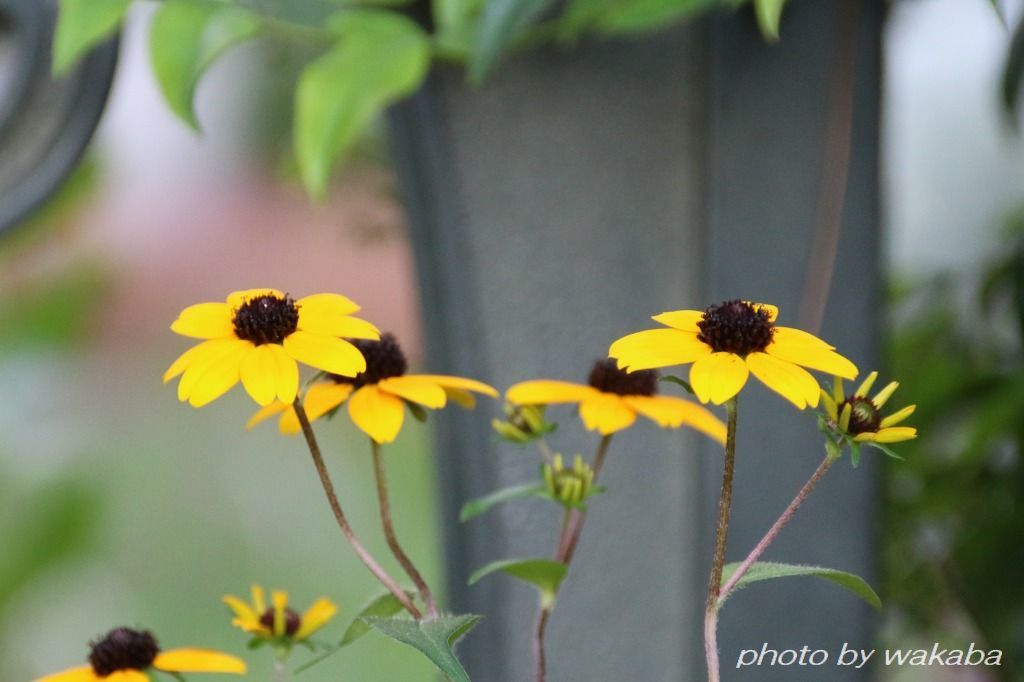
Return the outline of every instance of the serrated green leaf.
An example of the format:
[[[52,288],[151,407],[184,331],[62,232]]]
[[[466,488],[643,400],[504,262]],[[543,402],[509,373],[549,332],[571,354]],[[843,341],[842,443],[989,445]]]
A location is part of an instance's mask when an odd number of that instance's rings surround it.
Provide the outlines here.
[[[468,580],[468,585],[473,585],[484,577],[496,572],[502,572],[517,579],[528,583],[537,588],[540,593],[542,605],[546,607],[553,605],[561,584],[568,572],[568,566],[561,562],[549,559],[509,559],[492,562],[474,572]]]
[[[881,609],[882,603],[877,594],[866,581],[854,574],[834,569],[813,566],[799,565],[771,562],[755,562],[740,579],[729,594],[722,595],[719,600],[719,605],[723,604],[735,592],[755,582],[795,576],[816,576],[835,583],[853,592],[877,609]],[[723,570],[722,584],[724,585],[739,566],[737,562],[726,565]]]
[[[469,68],[470,79],[475,82],[480,82],[491,70],[507,47],[548,8],[552,0],[487,0],[477,31],[475,43],[470,57]]]
[[[765,39],[770,42],[777,42],[780,37],[780,25],[782,13],[787,0],[754,0],[754,4],[755,14],[762,34]]]
[[[418,622],[405,618],[384,618],[368,616],[364,619],[372,628],[395,640],[416,648],[430,660],[453,682],[470,682],[470,678],[454,653],[453,648],[456,642],[478,623],[482,617],[477,615],[468,614],[455,616],[450,615]]]
[[[79,59],[97,45],[112,35],[120,25],[132,0],[61,0],[58,20],[53,43],[53,72],[59,75],[66,73]]]
[[[543,482],[534,482],[521,485],[508,487],[494,492],[483,497],[472,500],[464,504],[460,512],[459,520],[465,522],[486,512],[495,505],[514,500],[540,496],[546,492],[546,488]]]
[[[150,29],[150,54],[154,72],[164,97],[171,110],[194,129],[198,129],[193,103],[195,89],[200,78],[218,57],[230,48],[255,36],[261,31],[261,22],[257,16],[242,8],[210,0],[169,0],[159,7],[153,18]]]
[[[295,148],[303,180],[308,192],[317,199],[324,195],[334,162],[350,148],[358,135],[384,107],[415,90],[425,77],[430,59],[429,43],[421,28],[410,20],[391,12],[367,10],[354,10],[337,15],[329,25],[341,37],[335,47],[305,68],[299,82],[295,100]]]

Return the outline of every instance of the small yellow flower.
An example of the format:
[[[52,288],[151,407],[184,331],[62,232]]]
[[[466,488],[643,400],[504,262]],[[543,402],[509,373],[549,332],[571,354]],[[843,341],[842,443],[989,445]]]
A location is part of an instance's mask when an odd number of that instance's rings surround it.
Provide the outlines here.
[[[857,376],[858,370],[849,360],[835,352],[834,347],[811,334],[794,328],[775,326],[778,308],[772,305],[732,300],[711,306],[704,311],[684,310],[662,313],[651,318],[667,327],[638,332],[620,338],[610,346],[609,356],[617,359],[619,367],[632,371],[692,363],[688,380],[700,401],[721,404],[736,396],[752,373],[765,385],[801,409],[818,406],[820,387],[816,379],[803,368],[821,371],[851,379]]]
[[[366,369],[353,378],[331,374],[326,381],[319,381],[310,386],[303,399],[303,405],[311,421],[331,412],[347,402],[349,416],[357,427],[378,443],[390,443],[396,438],[403,424],[406,402],[429,409],[443,409],[449,398],[467,409],[475,406],[474,392],[497,398],[498,392],[489,385],[470,379],[452,376],[406,374],[407,362],[393,334],[385,334],[378,340],[358,340],[353,343],[366,358]],[[289,403],[277,401],[257,412],[248,422],[248,428],[274,415],[280,414],[279,427],[281,432],[291,435],[301,430],[297,416]]]
[[[588,385],[552,380],[532,380],[519,383],[508,389],[506,396],[509,402],[518,405],[544,405],[558,403],[578,403],[580,416],[586,428],[605,436],[632,426],[638,414],[648,418],[664,428],[674,428],[687,425],[724,444],[726,437],[726,425],[704,407],[677,397],[656,395],[658,379],[657,373],[652,371],[627,372],[616,368],[614,361],[605,359],[596,362],[589,376]]]
[[[917,438],[917,428],[898,425],[915,412],[917,405],[909,405],[885,417],[881,416],[881,410],[898,387],[898,382],[892,381],[871,398],[867,396],[878,376],[878,371],[872,371],[852,396],[845,397],[842,378],[835,377],[832,396],[822,389],[821,399],[829,420],[829,428],[837,435],[851,440],[855,443],[894,443]]]
[[[181,335],[205,340],[180,356],[163,375],[164,384],[179,375],[178,398],[200,408],[222,395],[240,380],[250,396],[260,405],[267,405],[277,399],[290,404],[298,393],[299,375],[297,361],[338,375],[354,376],[365,369],[365,361],[355,346],[344,338],[377,339],[380,333],[371,323],[349,316],[360,307],[344,296],[327,293],[312,295],[296,300],[274,289],[252,289],[229,294],[226,303],[201,303],[185,308],[171,326],[171,330]]]
[[[90,643],[89,665],[73,668],[35,680],[35,682],[149,682],[150,678],[146,671],[154,670],[172,673],[224,673],[243,674],[247,671],[245,662],[228,654],[205,649],[183,648],[161,651],[152,633],[122,627],[110,631],[99,641]]]
[[[222,599],[234,613],[233,625],[253,635],[256,639],[267,640],[286,640],[292,642],[303,641],[330,621],[338,611],[336,605],[326,598],[317,599],[301,616],[288,607],[288,594],[283,591],[273,591],[271,597],[271,606],[267,606],[263,588],[254,584],[251,588],[251,605],[237,597],[228,595]]]

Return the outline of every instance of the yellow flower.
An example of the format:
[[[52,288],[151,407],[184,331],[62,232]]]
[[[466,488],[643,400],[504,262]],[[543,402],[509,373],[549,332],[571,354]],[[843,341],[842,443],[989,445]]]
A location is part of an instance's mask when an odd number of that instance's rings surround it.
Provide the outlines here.
[[[89,665],[73,668],[35,680],[35,682],[149,682],[150,678],[146,671],[155,670],[171,673],[222,673],[245,674],[247,665],[236,657],[220,652],[202,649],[184,648],[161,651],[151,632],[122,628],[113,629],[102,639],[90,644]]]
[[[273,591],[271,597],[271,607],[267,606],[263,589],[258,585],[252,585],[251,590],[252,603],[250,604],[234,596],[227,595],[222,599],[234,613],[233,625],[251,634],[257,639],[269,640],[274,639],[296,642],[305,640],[332,619],[337,611],[336,605],[326,598],[321,598],[314,602],[301,616],[288,607],[288,594],[283,591]]]
[[[881,414],[881,409],[899,386],[898,382],[892,381],[871,398],[867,396],[878,376],[878,371],[872,371],[852,396],[845,398],[842,378],[836,377],[833,386],[833,396],[821,390],[821,399],[829,420],[829,428],[837,435],[851,440],[855,443],[876,443],[880,444],[900,442],[916,438],[917,428],[898,425],[915,412],[917,405],[909,405],[883,418]]]
[[[347,401],[349,415],[355,425],[378,443],[390,443],[397,437],[404,420],[405,403],[431,409],[443,408],[449,398],[464,407],[471,408],[476,404],[472,391],[496,398],[499,393],[491,386],[475,380],[451,376],[406,374],[407,362],[393,334],[384,334],[378,341],[360,340],[353,342],[366,358],[366,370],[353,378],[331,374],[327,380],[314,383],[305,393],[303,404],[310,422],[331,412]],[[248,428],[274,415],[281,414],[279,425],[280,432],[291,435],[301,431],[298,419],[290,404],[277,401],[257,412],[248,422]]]
[[[775,306],[738,300],[732,300],[711,306],[704,311],[684,310],[663,313],[652,317],[667,328],[641,331],[621,338],[611,345],[608,355],[617,359],[619,367],[633,371],[693,363],[689,375],[690,384],[700,401],[721,404],[736,396],[752,373],[763,383],[801,409],[818,405],[820,389],[817,380],[803,367],[853,379],[859,370],[848,360],[834,351],[834,347],[811,334],[797,329],[775,325],[778,310]]]
[[[579,413],[585,427],[606,436],[629,427],[634,423],[638,414],[648,418],[664,428],[675,428],[685,424],[725,444],[726,425],[705,408],[681,398],[656,395],[658,377],[655,371],[626,372],[617,368],[614,362],[606,359],[595,363],[586,385],[563,381],[545,380],[532,380],[519,383],[508,389],[506,396],[509,402],[518,405],[543,405],[557,403],[579,403]]]
[[[178,398],[200,408],[222,395],[240,380],[250,396],[260,405],[268,405],[276,399],[288,403],[294,401],[299,385],[298,361],[334,374],[353,376],[365,369],[365,361],[355,346],[344,338],[377,339],[380,334],[371,323],[349,316],[360,307],[344,296],[325,292],[296,300],[274,289],[253,289],[231,293],[225,303],[201,303],[185,308],[171,326],[171,330],[181,335],[205,340],[180,356],[162,377],[165,383],[179,375]]]

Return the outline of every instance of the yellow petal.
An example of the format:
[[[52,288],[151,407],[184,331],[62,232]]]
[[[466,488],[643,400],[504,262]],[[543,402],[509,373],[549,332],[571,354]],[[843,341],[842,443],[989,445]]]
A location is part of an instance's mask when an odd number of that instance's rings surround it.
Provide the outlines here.
[[[331,382],[316,382],[307,390],[303,400],[303,405],[311,422],[321,417],[341,405],[351,394],[353,390],[353,384]]]
[[[216,339],[206,341],[194,346],[183,353],[177,358],[163,375],[162,379],[165,384],[175,377],[181,374],[194,365],[207,362],[213,357],[236,344],[238,340],[232,339]]]
[[[101,679],[94,672],[91,666],[80,666],[46,676],[41,678],[37,678],[34,682],[95,682]]]
[[[607,435],[631,426],[635,421],[636,413],[629,405],[624,402],[621,396],[597,392],[597,393],[583,400],[580,405],[580,414],[586,429],[591,430],[596,430],[602,435]]]
[[[364,357],[354,345],[345,340],[300,330],[293,333],[284,339],[284,350],[295,360],[324,371],[344,376],[353,377],[367,369]]]
[[[400,376],[383,379],[377,384],[380,390],[432,409],[439,409],[445,406],[447,399],[447,395],[443,389],[435,383],[423,380],[415,376]]]
[[[238,382],[241,361],[252,346],[250,342],[238,340],[232,346],[210,363],[202,365],[194,365],[185,372],[179,385],[179,397],[181,397],[183,386],[187,391],[187,399],[192,406],[198,408],[204,406],[225,393]]]
[[[446,389],[452,389],[477,392],[489,396],[493,398],[497,398],[499,394],[497,390],[488,384],[472,379],[454,376],[430,374],[412,375],[433,382]]]
[[[893,394],[900,384],[894,380],[876,394],[876,396],[871,400],[877,409],[881,409]]]
[[[894,413],[882,419],[879,426],[883,429],[894,426],[898,424],[914,413],[916,410],[916,405],[909,405]]]
[[[675,428],[685,424],[709,436],[724,445],[726,438],[726,425],[717,417],[704,407],[675,396],[631,396],[623,396],[623,400],[639,413],[664,427]]]
[[[839,420],[838,424],[840,431],[847,433],[849,429],[849,424],[852,414],[852,406],[849,402],[845,403],[839,416]]]
[[[662,313],[651,318],[666,326],[679,330],[696,333],[699,332],[698,322],[702,319],[704,314],[702,311],[690,310],[681,310]]]
[[[226,303],[202,303],[186,307],[171,325],[171,330],[178,334],[192,338],[211,339],[234,337],[235,333],[231,308]]]
[[[180,648],[162,652],[154,659],[153,668],[167,672],[190,673],[230,673],[243,674],[247,671],[245,662],[238,658],[221,652],[203,649],[185,648]]]
[[[356,391],[348,401],[348,410],[353,423],[377,443],[390,443],[395,439],[401,428],[404,417],[404,406],[401,400],[379,390],[375,385],[367,385]]]
[[[97,676],[96,679],[105,682],[151,682],[150,677],[144,672],[137,670],[119,670],[113,672],[106,676],[102,677]]]
[[[696,361],[690,369],[690,382],[698,398],[705,403],[710,401],[716,404],[722,404],[736,395],[746,383],[749,372],[746,364],[743,359],[732,353],[716,352]]]
[[[288,596],[287,592],[276,590],[272,593],[273,611],[273,631],[275,636],[283,636],[286,632],[286,612],[288,600]]]
[[[820,395],[820,400],[824,405],[827,415],[832,422],[836,422],[838,419],[838,408],[832,396],[831,396],[822,388]]]
[[[299,379],[299,371],[296,362],[278,344],[264,344],[256,347],[246,355],[240,367],[240,376],[244,386],[249,394],[259,405],[269,405],[275,398],[286,404],[292,404],[298,391]]]
[[[777,326],[773,328],[773,340],[780,341],[787,345],[794,346],[800,346],[830,350],[834,350],[835,347],[816,336],[805,331],[795,328]]]
[[[476,399],[474,395],[467,390],[447,387],[443,387],[449,400],[454,402],[465,409],[473,409],[476,404]]]
[[[267,419],[283,412],[288,409],[291,405],[276,401],[262,408],[250,417],[246,424],[246,429],[251,429],[257,424]]]
[[[319,334],[330,336],[376,340],[380,339],[380,332],[376,326],[362,319],[326,311],[322,305],[314,308],[300,307],[300,315],[298,325],[299,329]]]
[[[858,372],[856,367],[852,362],[830,349],[820,346],[807,345],[799,342],[795,343],[784,334],[780,336],[778,332],[786,328],[777,328],[775,337],[765,350],[766,353],[783,361],[850,379],[855,378]]]
[[[745,360],[752,373],[769,388],[787,399],[799,409],[804,409],[808,406],[817,407],[821,390],[815,378],[802,368],[792,363],[784,361],[766,353],[750,353]]]
[[[300,621],[300,626],[293,637],[298,640],[303,640],[331,620],[337,611],[337,606],[328,599],[321,598],[309,607],[302,615]]]
[[[872,371],[865,379],[857,389],[854,394],[855,396],[862,397],[866,397],[868,393],[871,389],[879,375],[878,371]]]
[[[278,290],[270,288],[258,288],[236,291],[229,294],[226,300],[228,307],[233,311],[251,299],[263,296],[273,296],[280,299],[284,298],[285,294]]]
[[[261,617],[266,612],[267,608],[264,589],[260,585],[254,584],[251,587],[251,596],[254,609]]]
[[[774,322],[777,318],[778,314],[778,307],[774,305],[750,301],[744,301],[752,306],[755,310],[764,309],[768,314],[768,318],[770,322]]]
[[[842,377],[834,376],[833,379],[833,398],[837,406],[843,404],[845,401],[845,397],[843,381]]]
[[[696,333],[671,329],[653,329],[634,333],[621,338],[614,342],[609,349],[609,356],[618,360],[618,367],[632,371],[664,367],[689,363],[711,354],[711,350],[709,346],[698,340]]]
[[[855,442],[872,441],[882,443],[888,443],[899,442],[916,438],[917,436],[917,429],[913,427],[900,427],[881,428],[877,433],[862,433],[854,437]]]
[[[509,402],[519,405],[540,405],[554,403],[578,402],[594,395],[599,392],[592,387],[570,382],[550,380],[532,380],[516,384],[509,388],[505,395]]]
[[[234,613],[237,618],[241,620],[252,621],[258,621],[261,614],[257,614],[251,606],[237,597],[230,595],[225,595],[222,600]]]

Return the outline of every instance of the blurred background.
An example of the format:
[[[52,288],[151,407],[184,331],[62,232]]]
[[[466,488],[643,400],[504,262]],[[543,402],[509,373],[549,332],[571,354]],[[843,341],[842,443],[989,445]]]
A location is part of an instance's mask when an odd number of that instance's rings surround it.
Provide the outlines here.
[[[295,294],[341,291],[363,305],[365,317],[400,336],[414,366],[422,366],[422,338],[411,253],[382,126],[363,140],[322,204],[309,202],[289,161],[290,95],[299,59],[260,42],[234,51],[201,83],[197,109],[205,134],[192,134],[164,105],[150,72],[145,43],[147,7],[134,7],[126,25],[111,100],[87,157],[57,195],[0,243],[0,522],[0,680],[25,680],[83,660],[86,641],[107,624],[145,625],[168,647],[198,645],[242,652],[246,637],[230,629],[222,594],[245,594],[251,581],[289,590],[299,609],[321,595],[340,602],[341,614],[324,635],[332,640],[376,589],[337,533],[301,442],[278,436],[272,425],[244,431],[253,404],[239,389],[201,411],[181,404],[159,375],[189,343],[167,329],[182,307],[251,286],[279,286]],[[1024,514],[1022,334],[1024,330],[1024,150],[998,100],[999,81],[1011,34],[982,0],[906,0],[892,3],[885,38],[884,145],[885,253],[889,291],[887,340],[889,371],[903,381],[901,400],[920,405],[913,422],[925,436],[900,448],[907,461],[885,463],[880,592],[887,603],[879,646],[969,641],[1006,651],[1002,669],[878,673],[880,680],[1024,680]],[[430,428],[411,422],[389,454],[399,532],[434,586],[443,582]],[[357,528],[376,529],[367,444],[341,419],[322,429],[341,495]],[[372,634],[305,679],[431,680],[430,666],[417,656]],[[269,678],[270,652],[250,654],[256,679]],[[1003,3],[1009,24],[1017,23],[1022,3]],[[484,404],[482,420],[497,408]]]

